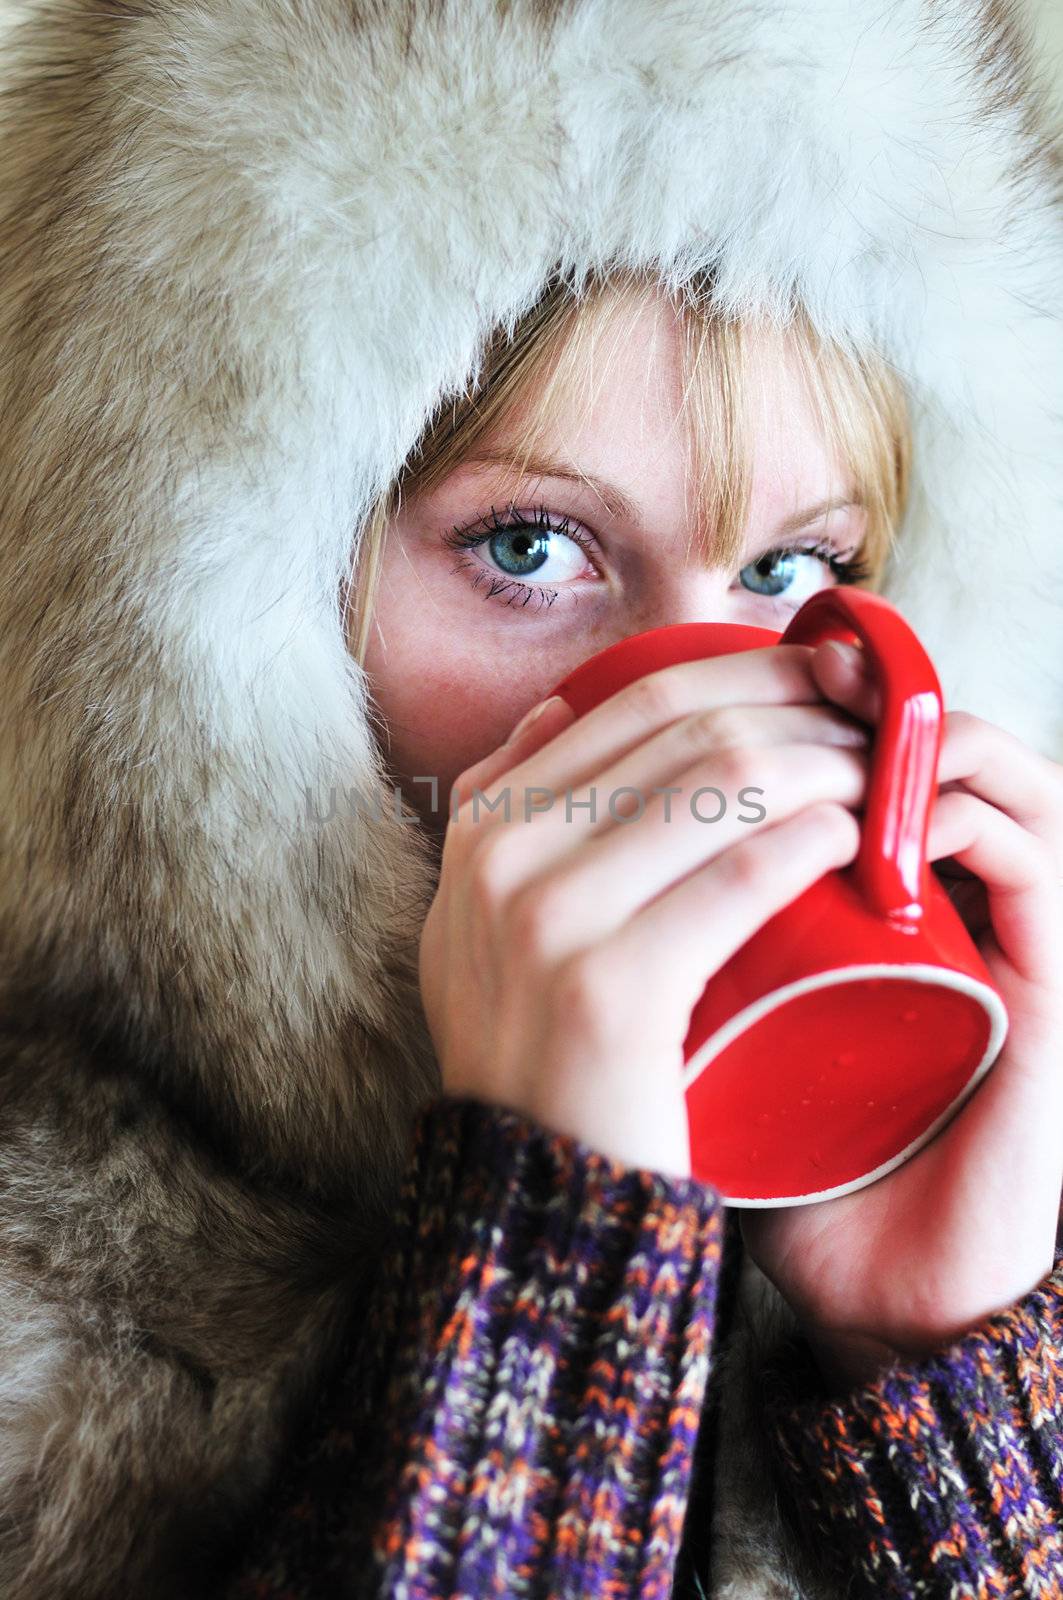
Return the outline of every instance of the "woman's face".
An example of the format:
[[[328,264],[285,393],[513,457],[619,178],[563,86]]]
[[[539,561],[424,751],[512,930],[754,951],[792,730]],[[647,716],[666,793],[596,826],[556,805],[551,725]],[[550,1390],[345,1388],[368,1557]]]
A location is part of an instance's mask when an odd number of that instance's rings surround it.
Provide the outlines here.
[[[731,621],[781,630],[808,595],[839,581],[823,557],[803,552],[822,544],[841,559],[859,550],[866,514],[856,506],[818,513],[799,529],[783,525],[829,500],[846,501],[852,485],[828,457],[789,363],[750,393],[753,458],[752,494],[740,560],[726,567],[706,562],[694,541],[687,555],[686,457],[679,415],[680,385],[674,312],[653,298],[598,360],[592,401],[559,416],[530,472],[515,485],[503,462],[483,459],[489,452],[505,453],[507,438],[494,434],[432,491],[404,502],[387,531],[365,663],[370,694],[386,725],[384,752],[395,781],[437,841],[446,830],[449,789],[457,775],[501,744],[520,717],[579,662],[623,637],[672,623]],[[478,546],[454,545],[454,528],[487,535]],[[779,555],[779,547],[797,545],[802,553]],[[439,783],[434,809],[430,777]]]

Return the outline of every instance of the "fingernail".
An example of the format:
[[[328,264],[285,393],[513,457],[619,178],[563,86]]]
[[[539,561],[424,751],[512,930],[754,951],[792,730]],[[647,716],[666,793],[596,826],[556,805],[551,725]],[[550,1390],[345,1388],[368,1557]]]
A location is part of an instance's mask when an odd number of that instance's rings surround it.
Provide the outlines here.
[[[831,640],[826,642],[823,648],[828,651],[833,652],[838,659],[851,670],[854,668],[862,672],[864,668],[864,655],[862,649],[847,643],[837,640]]]
[[[503,748],[513,743],[548,711],[553,706],[569,704],[561,695],[554,695],[532,707],[515,726],[508,737]]]

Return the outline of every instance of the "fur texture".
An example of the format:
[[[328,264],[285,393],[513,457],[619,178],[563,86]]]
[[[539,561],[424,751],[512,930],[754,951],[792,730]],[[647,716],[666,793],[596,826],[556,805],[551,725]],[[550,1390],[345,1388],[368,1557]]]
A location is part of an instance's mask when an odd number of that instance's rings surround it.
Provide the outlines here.
[[[318,1379],[394,1191],[410,1120],[438,1079],[417,996],[417,936],[432,893],[429,853],[388,797],[364,685],[342,639],[340,591],[367,508],[398,470],[438,402],[474,376],[484,339],[531,304],[555,269],[576,276],[618,260],[678,282],[710,266],[730,310],[779,311],[796,291],[825,333],[882,348],[910,382],[916,425],[914,500],[886,592],[908,614],[936,659],[949,705],[963,705],[1063,757],[1063,214],[1059,167],[1016,17],[1001,0],[155,0],[16,0],[0,40],[0,1103],[0,1591],[10,1600],[203,1592]],[[734,1346],[721,1462],[718,1600],[766,1597],[790,1569],[745,1459],[748,1344]],[[747,1328],[786,1315],[762,1284]]]

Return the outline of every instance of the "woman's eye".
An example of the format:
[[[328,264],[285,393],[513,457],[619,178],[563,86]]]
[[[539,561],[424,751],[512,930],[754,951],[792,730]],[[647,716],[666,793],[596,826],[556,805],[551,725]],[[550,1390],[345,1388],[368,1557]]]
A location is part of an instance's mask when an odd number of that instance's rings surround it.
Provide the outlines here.
[[[473,583],[491,582],[487,597],[509,594],[525,602],[535,593],[548,603],[556,597],[556,590],[538,588],[538,583],[564,584],[586,570],[593,540],[566,517],[554,518],[542,507],[530,514],[517,512],[511,505],[501,519],[493,506],[488,517],[472,527],[456,527],[442,535],[443,541],[451,549],[481,551],[471,569]]]
[[[457,564],[486,598],[524,607],[533,599],[549,607],[567,586],[574,600],[580,591],[570,581],[586,572],[597,544],[593,537],[567,517],[554,517],[543,505],[531,512],[519,511],[511,502],[501,516],[492,505],[489,515],[468,526],[455,527],[441,535],[445,547],[471,554]],[[856,554],[841,558],[833,544],[823,541],[813,546],[776,548],[764,552],[758,559],[742,568],[737,579],[742,588],[766,599],[797,606],[824,585],[829,571],[838,584],[854,584],[870,576],[870,567]]]
[[[756,594],[771,598],[781,597],[788,602],[801,603],[819,588],[823,586],[828,570],[840,584],[854,584],[869,576],[870,568],[856,557],[841,558],[829,542],[812,547],[775,549],[767,551],[755,561],[740,570],[739,579],[743,586]]]

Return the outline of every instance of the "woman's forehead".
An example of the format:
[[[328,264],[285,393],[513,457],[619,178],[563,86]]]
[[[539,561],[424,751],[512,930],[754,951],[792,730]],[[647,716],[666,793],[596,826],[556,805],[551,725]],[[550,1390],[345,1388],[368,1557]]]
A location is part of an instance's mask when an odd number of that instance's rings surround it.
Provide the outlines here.
[[[642,307],[627,339],[612,341],[596,355],[575,358],[584,371],[571,370],[551,392],[546,406],[534,389],[471,449],[465,465],[493,463],[517,473],[522,467],[533,476],[547,475],[555,465],[582,473],[619,489],[617,500],[624,499],[624,480],[650,471],[656,463],[669,473],[689,471],[689,429],[692,421],[681,382],[678,341],[674,329],[662,322],[655,330]],[[748,440],[760,493],[776,499],[803,492],[801,477],[822,494],[843,489],[846,475],[831,454],[786,340],[753,334],[744,366],[742,431]],[[837,482],[823,486],[833,470]]]

